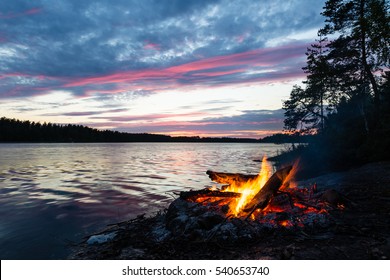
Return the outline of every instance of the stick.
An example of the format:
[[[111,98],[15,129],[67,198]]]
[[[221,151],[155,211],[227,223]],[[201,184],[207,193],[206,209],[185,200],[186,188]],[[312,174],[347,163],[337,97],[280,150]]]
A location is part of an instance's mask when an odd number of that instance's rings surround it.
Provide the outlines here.
[[[207,189],[202,189],[204,190],[192,191],[180,192],[180,198],[185,199],[187,199],[196,197],[230,197],[234,198],[242,196],[241,195],[241,193],[231,192],[227,192],[215,191]]]
[[[236,173],[230,173],[216,172],[209,170],[206,173],[212,181],[222,184],[227,184],[231,185],[233,184],[238,185],[243,184],[250,180],[254,180],[259,175],[251,175]]]
[[[258,208],[263,209],[268,205],[270,199],[276,194],[286,178],[292,169],[292,165],[278,170],[275,172],[265,184],[246,206],[242,211],[247,212],[253,213],[254,210]]]

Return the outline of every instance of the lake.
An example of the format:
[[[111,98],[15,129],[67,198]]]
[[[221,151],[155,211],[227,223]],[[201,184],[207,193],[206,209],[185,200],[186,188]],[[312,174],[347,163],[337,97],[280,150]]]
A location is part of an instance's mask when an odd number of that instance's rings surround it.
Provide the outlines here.
[[[174,198],[173,192],[200,188],[213,185],[205,173],[208,169],[224,172],[258,173],[261,163],[253,161],[260,159],[265,155],[270,156],[274,155],[286,146],[273,144],[221,143],[80,143],[58,144],[0,144],[0,259],[65,259],[69,253],[69,243],[80,242],[82,238],[102,228],[106,225],[130,219],[144,213],[150,215],[167,207]]]

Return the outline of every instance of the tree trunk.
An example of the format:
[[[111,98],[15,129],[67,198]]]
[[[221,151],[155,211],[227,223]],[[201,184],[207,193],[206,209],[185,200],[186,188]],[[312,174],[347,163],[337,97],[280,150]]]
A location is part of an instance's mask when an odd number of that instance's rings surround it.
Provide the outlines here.
[[[363,69],[367,76],[369,80],[372,87],[372,89],[374,93],[374,100],[375,112],[379,112],[380,101],[378,85],[377,84],[374,76],[372,72],[370,67],[367,62],[366,38],[366,30],[365,9],[365,4],[366,0],[360,0],[359,22],[361,34],[361,39],[362,63]]]

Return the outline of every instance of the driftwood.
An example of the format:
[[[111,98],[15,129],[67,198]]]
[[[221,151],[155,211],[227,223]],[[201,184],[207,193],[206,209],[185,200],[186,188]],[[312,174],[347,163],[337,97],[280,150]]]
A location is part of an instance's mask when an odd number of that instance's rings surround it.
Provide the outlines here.
[[[209,170],[206,173],[212,181],[222,184],[227,184],[231,185],[235,184],[238,185],[243,184],[250,180],[257,179],[255,178],[259,175],[251,175],[236,173],[230,173],[216,172]]]
[[[236,198],[241,196],[241,193],[231,192],[226,192],[218,191],[207,189],[201,189],[203,190],[194,191],[190,191],[180,192],[180,198],[185,199],[195,198],[204,197],[227,197]]]
[[[252,199],[246,206],[243,210],[245,212],[250,212],[250,214],[256,209],[264,209],[268,204],[271,198],[276,194],[286,178],[292,169],[292,165],[284,168],[280,169],[274,173],[260,190]]]

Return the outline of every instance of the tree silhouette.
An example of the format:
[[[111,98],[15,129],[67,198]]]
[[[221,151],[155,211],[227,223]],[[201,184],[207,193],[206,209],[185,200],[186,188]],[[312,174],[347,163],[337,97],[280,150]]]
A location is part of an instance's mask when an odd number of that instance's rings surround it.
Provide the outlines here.
[[[284,101],[283,106],[285,110],[285,129],[292,133],[297,132],[302,134],[313,133],[317,135],[314,141],[306,149],[307,162],[313,162],[314,157],[320,158],[319,165],[332,162],[329,166],[345,167],[374,160],[390,159],[390,100],[389,73],[390,63],[390,9],[388,1],[380,0],[327,0],[322,14],[326,19],[326,25],[318,31],[319,40],[307,50],[307,65],[303,69],[307,75],[304,86],[294,86],[288,100]]]
[[[46,123],[38,123],[27,121],[23,121],[2,117],[0,120],[0,142],[208,142],[229,143],[233,142],[242,143],[252,143],[261,142],[261,139],[241,138],[229,138],[225,137],[219,138],[206,137],[202,138],[197,136],[191,137],[186,137],[182,136],[176,137],[165,135],[142,133],[129,133],[107,130],[99,130],[80,125],[69,124],[65,125]],[[286,142],[292,141],[289,136],[285,136]],[[272,142],[272,138],[267,141]],[[297,137],[293,138],[295,142]],[[262,142],[267,142],[266,140]]]

